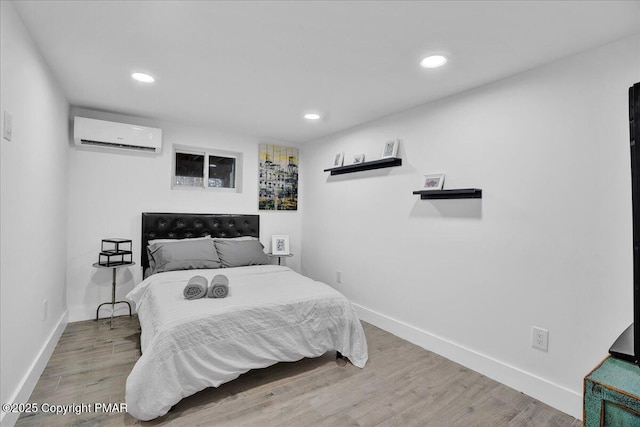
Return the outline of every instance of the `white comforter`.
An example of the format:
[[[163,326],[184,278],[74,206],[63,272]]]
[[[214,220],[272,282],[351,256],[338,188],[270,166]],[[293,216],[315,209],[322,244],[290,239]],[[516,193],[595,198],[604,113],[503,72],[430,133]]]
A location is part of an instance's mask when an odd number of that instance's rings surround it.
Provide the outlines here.
[[[307,357],[316,357],[332,350],[339,351],[357,367],[364,367],[368,357],[366,340],[359,320],[349,301],[340,293],[327,285],[310,279],[282,266],[269,265],[210,270],[193,270],[162,273],[150,276],[133,289],[126,297],[136,304],[142,329],[141,346],[143,352],[126,381],[126,400],[128,413],[142,420],[149,420],[166,414],[170,408],[182,399],[208,387],[216,387],[252,369],[266,367],[281,361],[295,361]],[[184,300],[183,290],[189,278],[195,275],[202,275],[210,281],[215,274],[225,274],[229,280],[229,297],[222,299],[205,298],[194,300]]]

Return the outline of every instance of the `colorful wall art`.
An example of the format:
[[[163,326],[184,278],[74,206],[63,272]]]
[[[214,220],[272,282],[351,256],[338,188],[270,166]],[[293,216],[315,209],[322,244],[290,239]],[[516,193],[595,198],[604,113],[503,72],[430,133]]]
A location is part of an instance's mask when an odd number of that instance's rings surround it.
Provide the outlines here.
[[[299,153],[298,148],[267,144],[259,144],[259,210],[297,210],[298,200],[298,175]]]

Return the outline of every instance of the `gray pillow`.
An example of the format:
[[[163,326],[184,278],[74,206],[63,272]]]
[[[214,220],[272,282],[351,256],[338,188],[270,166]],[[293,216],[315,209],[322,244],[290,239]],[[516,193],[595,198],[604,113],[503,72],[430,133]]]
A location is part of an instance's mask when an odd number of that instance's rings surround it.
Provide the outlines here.
[[[148,251],[150,258],[151,274],[168,271],[192,269],[213,269],[222,267],[219,259],[212,239],[187,239],[182,240],[169,241],[154,243],[148,246]]]
[[[220,260],[223,267],[236,267],[254,265],[265,265],[272,264],[264,252],[259,241],[255,240],[219,240],[215,239],[215,246]]]
[[[237,241],[251,240],[260,242],[259,241],[260,240],[256,237],[250,236],[239,236],[241,237],[227,238],[222,238],[216,237],[212,239],[215,241],[222,241],[226,240]],[[264,250],[264,244],[260,243],[261,246]]]
[[[163,243],[186,242],[201,240],[212,240],[211,236],[207,235],[206,236],[197,238],[171,239],[159,239],[149,240],[147,243],[147,255],[149,268],[144,272],[143,279],[155,273],[156,268],[155,261],[151,253],[151,247],[157,248],[157,244]],[[217,258],[217,252],[216,255]]]
[[[147,245],[149,246],[158,243],[165,243],[170,242],[168,243],[179,241],[183,242],[186,241],[209,240],[213,239],[210,235],[206,235],[206,236],[194,238],[172,239],[160,239],[148,240]]]

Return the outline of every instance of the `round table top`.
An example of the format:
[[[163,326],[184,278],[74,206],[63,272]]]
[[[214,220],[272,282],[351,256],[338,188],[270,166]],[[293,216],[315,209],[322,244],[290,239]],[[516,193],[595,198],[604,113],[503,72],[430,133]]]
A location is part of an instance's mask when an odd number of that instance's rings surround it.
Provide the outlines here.
[[[128,263],[115,265],[105,266],[107,265],[102,265],[96,262],[96,263],[93,264],[93,267],[98,268],[114,268],[116,269],[124,267],[129,267],[135,265],[135,262]]]
[[[266,255],[270,257],[290,257],[295,256],[291,253],[287,254],[279,254],[267,253]]]

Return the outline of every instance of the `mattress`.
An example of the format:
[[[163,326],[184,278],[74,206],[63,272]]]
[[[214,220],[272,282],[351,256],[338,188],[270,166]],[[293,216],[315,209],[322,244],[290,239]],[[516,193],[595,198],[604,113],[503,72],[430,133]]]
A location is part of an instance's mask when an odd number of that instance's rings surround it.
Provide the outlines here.
[[[208,387],[216,387],[252,369],[263,368],[279,362],[296,361],[306,357],[317,357],[331,350],[339,351],[358,367],[364,367],[368,357],[366,340],[359,319],[349,301],[339,292],[325,284],[303,276],[284,266],[263,265],[210,270],[193,270],[166,272],[150,276],[133,289],[126,297],[136,304],[142,330],[141,341],[142,355],[135,365],[126,382],[126,399],[128,413],[141,420],[149,420],[166,414],[170,408],[182,399]],[[210,281],[216,274],[225,274],[229,280],[229,296],[223,299],[205,298],[194,300],[184,300],[183,290],[189,278],[200,274]]]

